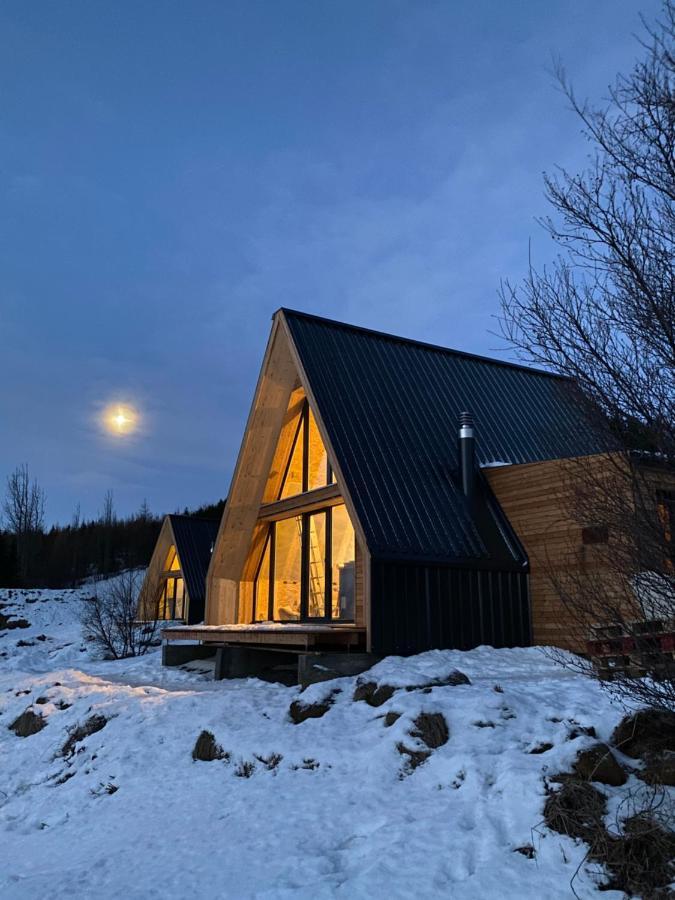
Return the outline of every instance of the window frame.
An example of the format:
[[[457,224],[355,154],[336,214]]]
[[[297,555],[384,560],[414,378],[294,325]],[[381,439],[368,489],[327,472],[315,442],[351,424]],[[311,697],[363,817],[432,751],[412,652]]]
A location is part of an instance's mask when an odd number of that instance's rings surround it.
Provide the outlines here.
[[[309,466],[310,410],[309,401],[305,397],[298,418],[298,423],[296,427],[275,501],[285,500],[311,492],[315,490],[320,490],[335,483],[334,474],[325,445],[326,457],[325,483],[314,488],[309,489]],[[302,462],[301,489],[300,493],[282,496],[295,453],[297,442],[302,434]],[[315,415],[314,420],[318,428]]]
[[[297,623],[328,623],[335,621],[348,624],[354,623],[356,607],[354,603],[354,615],[350,619],[342,618],[334,619],[332,612],[333,567],[332,563],[333,509],[344,504],[334,503],[310,511],[294,513],[294,517],[301,518],[301,561],[300,614]],[[324,539],[324,616],[309,616],[309,589],[310,517],[324,514],[327,518]],[[276,522],[292,516],[283,516],[269,523],[261,555],[254,574],[253,585],[252,624],[264,621],[257,618],[259,602],[266,603],[258,597],[258,579],[263,566],[268,545],[270,549],[267,607],[267,621],[288,624],[287,620],[274,619],[274,596],[276,545]],[[354,557],[356,560],[356,535],[354,541]]]
[[[185,579],[176,545],[172,543],[165,559],[165,566],[160,575],[160,585],[157,597],[157,620],[162,621],[179,621],[176,617],[176,606],[178,601],[177,590],[177,580],[183,581],[182,612],[181,621],[185,619],[187,592]],[[178,568],[172,568],[173,564],[177,559],[179,563]],[[168,588],[171,582],[171,596],[169,596]],[[163,615],[160,620],[159,613],[163,609]]]

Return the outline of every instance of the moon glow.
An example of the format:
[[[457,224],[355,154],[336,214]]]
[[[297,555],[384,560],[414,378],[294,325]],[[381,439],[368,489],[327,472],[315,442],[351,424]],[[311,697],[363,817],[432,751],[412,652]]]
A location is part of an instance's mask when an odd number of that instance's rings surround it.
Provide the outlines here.
[[[111,403],[104,409],[102,418],[103,426],[108,433],[118,436],[125,436],[133,434],[137,430],[139,423],[139,413],[133,406],[123,403]]]

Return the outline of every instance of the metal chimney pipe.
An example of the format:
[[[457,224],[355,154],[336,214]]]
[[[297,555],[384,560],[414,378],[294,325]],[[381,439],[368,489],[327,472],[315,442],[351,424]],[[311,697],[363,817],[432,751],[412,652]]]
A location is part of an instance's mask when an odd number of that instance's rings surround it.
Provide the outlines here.
[[[460,475],[463,492],[469,501],[473,500],[475,488],[475,441],[474,422],[471,413],[465,411],[460,413],[459,442]]]

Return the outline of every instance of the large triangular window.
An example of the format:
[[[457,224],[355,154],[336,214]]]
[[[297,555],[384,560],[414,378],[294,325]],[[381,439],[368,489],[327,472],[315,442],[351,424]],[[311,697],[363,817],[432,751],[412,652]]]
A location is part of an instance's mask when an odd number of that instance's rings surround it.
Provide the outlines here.
[[[332,620],[345,622],[355,620],[355,532],[338,490],[318,492],[336,483],[316,420],[302,389],[297,389],[291,398],[266,489],[266,501],[261,509],[266,535],[253,582],[252,621],[288,622]]]
[[[175,545],[171,545],[166,557],[163,570],[160,576],[159,594],[157,604],[157,618],[164,620],[180,620],[184,617],[185,594],[185,588],[181,565]]]
[[[283,499],[323,487],[335,481],[328,459],[328,455],[314,416],[305,398],[298,412],[296,420],[292,423],[293,431],[293,439],[287,456],[281,486],[276,499]]]

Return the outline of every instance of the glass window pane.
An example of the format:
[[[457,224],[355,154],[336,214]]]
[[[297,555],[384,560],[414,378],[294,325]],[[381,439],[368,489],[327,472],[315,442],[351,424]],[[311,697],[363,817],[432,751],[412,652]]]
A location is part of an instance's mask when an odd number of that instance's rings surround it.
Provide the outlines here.
[[[173,559],[170,566],[170,570],[174,571],[178,571],[181,567],[179,558],[177,553],[174,549],[174,554]]]
[[[184,603],[185,595],[183,578],[175,578],[175,618],[180,619],[184,618]]]
[[[161,620],[165,620],[168,616],[166,602],[166,582],[162,582],[158,605],[157,618]]]
[[[167,554],[163,571],[168,571],[174,568],[174,564],[176,559],[176,549],[174,545],[171,545]]]
[[[355,537],[354,530],[347,511],[345,505],[339,505],[332,508],[332,618],[337,619],[353,620],[355,612]]]
[[[266,543],[262,561],[255,584],[255,600],[254,621],[267,621],[269,617],[269,587],[270,583],[269,570],[270,566],[271,544],[269,536]]]
[[[302,520],[299,516],[276,522],[275,528],[275,561],[274,584],[274,619],[284,621],[300,619],[301,585],[301,538]]]
[[[168,618],[173,619],[175,618],[175,578],[169,578],[166,582],[166,599]]]
[[[302,423],[299,428],[291,454],[290,461],[280,493],[280,499],[299,494],[303,492],[303,443],[304,423]]]
[[[326,560],[325,556],[326,542],[326,512],[309,516],[308,537],[308,617],[313,618],[324,618],[326,614]]]
[[[308,420],[309,427],[308,432],[308,490],[312,490],[325,486],[327,482],[328,466],[327,453],[319,432],[314,416],[310,408]]]

